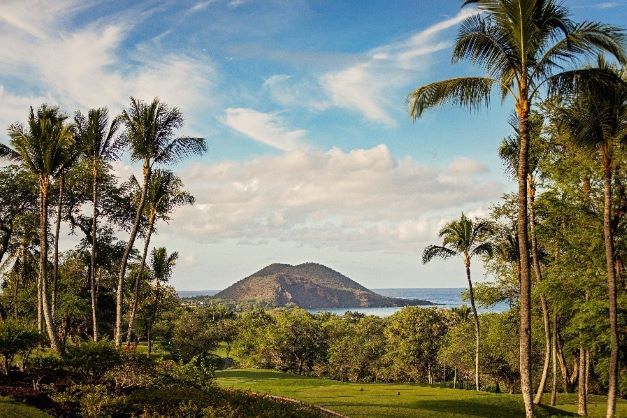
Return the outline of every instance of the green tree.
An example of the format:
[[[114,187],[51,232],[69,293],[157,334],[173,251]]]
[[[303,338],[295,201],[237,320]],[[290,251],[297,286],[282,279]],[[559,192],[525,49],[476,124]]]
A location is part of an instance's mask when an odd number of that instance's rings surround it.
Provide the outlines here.
[[[609,85],[588,83],[586,90],[567,99],[565,106],[559,106],[554,110],[564,131],[577,145],[598,154],[603,177],[603,230],[608,290],[609,318],[611,342],[607,416],[615,416],[616,396],[618,387],[619,335],[617,312],[617,294],[614,241],[612,213],[612,182],[615,162],[613,156],[617,147],[627,142],[627,85],[624,72],[608,66],[603,59],[599,59],[599,69],[606,71],[616,81]]]
[[[39,237],[40,249],[39,272],[39,284],[38,288],[41,295],[41,306],[46,325],[46,329],[52,349],[59,354],[64,348],[60,345],[48,298],[47,284],[48,278],[48,242],[47,238],[48,224],[48,208],[51,179],[58,176],[65,167],[66,150],[74,144],[74,135],[66,123],[67,116],[63,115],[57,107],[42,105],[36,112],[31,108],[26,128],[22,123],[13,123],[8,130],[12,149],[2,145],[2,153],[12,159],[20,162],[29,170],[38,177],[39,189]]]
[[[119,126],[119,119],[113,118],[110,123],[107,108],[89,109],[87,116],[78,111],[74,118],[83,157],[91,163],[91,169],[92,195],[91,244],[89,271],[89,280],[92,314],[92,337],[95,342],[98,338],[97,307],[95,279],[97,250],[99,203],[99,181],[104,164],[116,159],[124,144],[116,137]]]
[[[156,98],[149,104],[131,97],[130,107],[122,112],[121,120],[125,127],[125,131],[121,138],[130,146],[130,156],[133,161],[142,161],[143,179],[142,190],[137,204],[134,222],[131,229],[126,249],[121,261],[117,280],[116,301],[116,320],[114,328],[114,343],[119,347],[121,342],[123,307],[124,283],[128,260],[137,235],[144,211],[144,207],[154,165],[174,163],[189,155],[202,153],[207,150],[204,138],[192,137],[175,137],[175,131],[183,125],[183,116],[179,109],[175,107],[171,108]]]
[[[389,369],[396,379],[400,377],[420,382],[422,376],[426,374],[429,385],[433,382],[434,370],[437,363],[437,354],[444,341],[448,326],[441,311],[435,308],[405,307],[390,316],[384,332],[386,337],[388,349],[386,355],[390,365]]]
[[[567,9],[553,0],[464,0],[463,6],[476,5],[482,13],[470,16],[462,23],[456,43],[453,49],[453,62],[468,60],[483,67],[488,75],[476,77],[462,77],[431,83],[415,89],[408,97],[410,115],[415,121],[426,109],[450,102],[472,109],[488,104],[494,88],[499,88],[502,100],[509,96],[513,99],[519,123],[518,194],[518,216],[517,229],[520,258],[520,341],[521,383],[527,418],[533,416],[531,366],[531,287],[528,239],[527,198],[527,185],[529,142],[529,113],[533,102],[546,84],[550,95],[559,93],[585,75],[595,72],[582,70],[564,71],[565,65],[579,57],[606,50],[622,61],[626,60],[624,49],[625,40],[622,31],[616,27],[593,22],[574,23],[569,17]]]
[[[461,218],[448,223],[439,231],[439,235],[443,240],[442,245],[430,245],[424,249],[422,259],[424,264],[436,257],[445,258],[458,255],[463,255],[470,301],[475,325],[475,382],[476,390],[480,390],[479,372],[480,328],[479,318],[476,307],[470,267],[472,256],[491,256],[493,252],[493,244],[488,240],[490,235],[494,232],[492,224],[485,220],[471,220],[462,213]]]

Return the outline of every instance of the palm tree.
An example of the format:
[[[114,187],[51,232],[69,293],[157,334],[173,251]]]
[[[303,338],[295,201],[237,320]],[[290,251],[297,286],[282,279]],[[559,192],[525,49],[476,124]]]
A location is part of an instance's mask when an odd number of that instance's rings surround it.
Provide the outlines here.
[[[133,300],[129,316],[129,321],[127,333],[127,345],[131,344],[130,343],[135,315],[139,297],[139,284],[144,272],[151,236],[154,231],[155,221],[159,219],[167,221],[171,212],[177,207],[188,204],[193,204],[195,199],[190,193],[184,190],[182,180],[170,171],[156,169],[151,177],[146,198],[145,216],[149,219],[144,244],[144,248],[140,265],[139,270],[135,277],[133,296]],[[139,184],[133,175],[132,181],[139,190]]]
[[[543,123],[543,117],[539,112],[531,111],[529,118],[529,136],[531,140],[529,151],[527,181],[527,189],[529,220],[529,232],[530,236],[532,269],[537,282],[542,282],[543,278],[538,246],[538,242],[536,230],[537,222],[535,202],[536,186],[536,177],[539,171],[539,166],[541,159],[546,153],[542,146],[541,138]],[[551,357],[551,341],[550,316],[548,303],[543,293],[540,293],[540,302],[542,311],[545,340],[545,355],[542,373],[534,399],[534,404],[541,404],[542,398],[547,380]],[[520,142],[518,136],[517,135],[504,138],[499,147],[499,156],[505,162],[508,172],[516,178],[516,167],[519,153],[518,146]],[[515,116],[509,124],[515,129],[519,125]]]
[[[415,121],[426,109],[451,102],[473,110],[488,104],[494,87],[499,90],[502,100],[509,96],[513,99],[518,118],[519,150],[517,173],[518,177],[518,213],[517,230],[520,258],[520,362],[521,384],[527,418],[533,416],[531,368],[531,295],[530,264],[527,231],[527,184],[529,141],[529,113],[533,102],[545,86],[549,96],[577,86],[582,77],[595,75],[595,71],[583,70],[565,71],[565,65],[579,58],[605,50],[625,63],[626,57],[624,51],[625,40],[623,32],[618,27],[592,22],[572,23],[567,10],[554,0],[464,0],[463,6],[476,5],[481,13],[472,15],[462,23],[453,52],[453,62],[466,59],[483,67],[487,76],[453,78],[424,85],[411,92],[408,97],[410,115]]]
[[[91,246],[89,272],[89,280],[92,314],[92,337],[95,342],[98,338],[97,313],[97,303],[95,283],[97,244],[99,182],[99,174],[103,166],[108,162],[117,159],[119,151],[123,148],[124,143],[116,136],[119,126],[119,121],[116,117],[109,123],[108,112],[107,108],[90,109],[86,118],[80,111],[75,114],[75,123],[84,158],[91,162],[92,188],[92,205]]]
[[[554,109],[558,124],[563,132],[582,148],[598,153],[604,183],[603,229],[608,286],[609,314],[611,345],[609,368],[607,417],[615,416],[617,386],[618,384],[618,360],[619,354],[617,312],[617,286],[616,282],[614,240],[612,221],[612,187],[614,163],[613,158],[614,151],[619,145],[627,143],[627,91],[626,72],[607,65],[603,59],[599,57],[598,68],[607,72],[615,81],[611,86],[589,84],[587,89],[583,93],[569,97],[565,105]]]
[[[57,293],[59,274],[59,251],[60,229],[62,217],[63,202],[65,183],[65,175],[76,163],[80,154],[80,146],[73,146],[64,149],[61,158],[61,167],[58,172],[57,176],[58,188],[55,227],[54,239],[53,262],[53,268],[51,284],[51,316],[56,319],[56,307]],[[71,129],[76,128],[72,125]]]
[[[476,338],[475,355],[475,378],[476,390],[480,390],[479,378],[480,323],[475,303],[470,267],[471,265],[471,257],[479,255],[492,256],[493,251],[493,247],[492,243],[488,241],[488,236],[494,232],[492,224],[488,221],[482,220],[471,220],[462,213],[461,219],[449,222],[439,231],[439,235],[443,240],[441,245],[431,245],[425,248],[423,252],[422,259],[423,263],[427,263],[437,256],[444,259],[458,255],[462,255],[464,259],[464,264],[468,281],[470,301],[475,324],[475,334]]]
[[[134,221],[126,248],[121,261],[117,279],[116,302],[116,317],[114,331],[115,346],[119,347],[121,342],[121,334],[124,282],[128,259],[136,238],[142,218],[148,188],[154,164],[174,163],[189,155],[200,154],[206,151],[206,144],[204,138],[194,137],[174,137],[175,131],[183,125],[183,116],[179,109],[175,107],[171,108],[156,98],[149,104],[131,97],[130,107],[122,112],[121,119],[126,129],[123,138],[129,144],[132,161],[143,161],[143,183]]]
[[[148,344],[148,355],[150,355],[152,347],[151,334],[152,327],[156,319],[159,307],[161,297],[160,286],[162,282],[168,282],[173,272],[174,267],[178,258],[178,252],[174,252],[168,256],[166,248],[162,247],[158,248],[153,248],[151,256],[151,266],[152,272],[155,282],[155,301],[153,310],[148,322],[147,332]]]
[[[60,112],[59,108],[46,105],[42,105],[35,113],[31,106],[28,122],[26,127],[20,123],[14,123],[9,127],[8,132],[12,149],[3,145],[0,152],[6,157],[20,162],[30,171],[38,177],[39,193],[39,236],[40,246],[38,291],[41,295],[41,305],[47,333],[51,347],[56,353],[62,353],[63,348],[59,340],[48,300],[47,283],[48,261],[47,257],[48,249],[47,233],[48,229],[48,202],[51,180],[59,175],[65,167],[65,156],[68,148],[74,144],[74,136],[71,129],[65,122],[67,117]]]

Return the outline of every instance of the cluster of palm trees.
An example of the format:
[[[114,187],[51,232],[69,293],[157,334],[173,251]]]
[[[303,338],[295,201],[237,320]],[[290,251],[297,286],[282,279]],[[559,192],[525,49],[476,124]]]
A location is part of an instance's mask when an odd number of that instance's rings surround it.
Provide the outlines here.
[[[182,181],[173,173],[156,166],[175,163],[190,155],[203,153],[206,149],[205,139],[196,137],[176,136],[176,132],[183,124],[183,116],[178,108],[169,106],[157,99],[148,103],[131,97],[130,106],[117,117],[110,119],[106,108],[91,109],[86,116],[78,111],[72,121],[58,107],[43,105],[35,111],[31,108],[26,124],[14,123],[9,128],[10,146],[0,144],[0,156],[13,161],[37,178],[39,200],[39,272],[37,282],[37,308],[40,331],[44,326],[52,349],[60,354],[63,350],[55,322],[55,311],[59,273],[59,239],[64,200],[64,179],[77,164],[88,165],[91,176],[83,181],[91,186],[91,228],[79,225],[91,244],[88,273],[92,315],[91,322],[93,340],[99,339],[98,325],[96,273],[99,243],[102,188],[101,182],[111,169],[109,164],[120,157],[126,149],[131,161],[142,163],[143,182],[139,182],[133,177],[128,186],[133,211],[129,237],[120,260],[117,278],[115,324],[113,330],[113,340],[117,346],[121,346],[125,283],[128,263],[138,234],[142,233],[145,241],[139,271],[135,276],[133,299],[129,313],[129,328],[127,333],[129,340],[139,296],[138,283],[144,274],[151,236],[157,220],[166,220],[175,207],[193,203],[193,197],[183,189]],[[158,285],[160,281],[168,279],[178,256],[176,252],[168,255],[164,247],[152,252],[152,270],[157,283],[157,301],[159,297]],[[49,199],[53,185],[58,186],[54,244],[53,272],[49,275]]]
[[[480,12],[462,22],[453,52],[453,62],[466,60],[483,68],[485,76],[461,77],[427,84],[412,91],[408,97],[410,116],[415,120],[430,108],[450,102],[473,110],[488,104],[495,89],[503,100],[510,99],[514,102],[517,122],[516,150],[518,155],[516,169],[518,183],[517,206],[517,240],[518,244],[520,331],[520,364],[521,386],[527,417],[534,416],[531,373],[531,261],[537,279],[541,280],[535,240],[528,237],[534,225],[529,191],[534,189],[530,177],[530,113],[541,100],[553,99],[559,102],[564,123],[576,140],[597,148],[601,155],[605,174],[604,231],[611,338],[611,352],[608,382],[607,417],[615,415],[618,374],[618,338],[616,280],[614,268],[615,258],[610,220],[611,202],[611,144],[625,139],[625,78],[618,70],[601,62],[598,66],[578,67],[579,60],[606,53],[623,65],[627,60],[625,49],[625,34],[621,28],[596,22],[573,23],[565,6],[555,0],[465,0],[462,7],[474,4]]]

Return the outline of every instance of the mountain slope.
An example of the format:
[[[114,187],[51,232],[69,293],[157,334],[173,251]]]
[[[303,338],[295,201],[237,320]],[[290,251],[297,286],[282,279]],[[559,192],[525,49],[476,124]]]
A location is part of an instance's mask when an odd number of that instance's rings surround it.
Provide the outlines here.
[[[240,302],[253,302],[270,306],[284,306],[291,303],[304,308],[346,308],[369,307],[389,307],[411,305],[427,305],[432,303],[425,301],[400,299],[387,297],[377,294],[338,272],[323,265],[315,263],[306,263],[295,266],[275,263],[270,265],[247,277],[218,293],[215,297]]]

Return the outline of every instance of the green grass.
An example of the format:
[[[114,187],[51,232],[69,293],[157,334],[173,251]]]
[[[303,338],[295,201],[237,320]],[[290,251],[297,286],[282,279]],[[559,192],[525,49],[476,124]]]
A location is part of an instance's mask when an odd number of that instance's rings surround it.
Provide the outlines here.
[[[7,418],[51,418],[51,416],[40,410],[30,406],[19,403],[14,401],[9,398],[4,397],[0,397],[0,417]]]
[[[223,387],[247,390],[260,393],[266,393],[298,399],[313,404],[325,407],[354,418],[445,417],[511,417],[524,416],[523,404],[520,395],[496,394],[466,390],[439,388],[426,385],[408,384],[356,384],[306,377],[269,370],[246,369],[217,371],[217,383]],[[577,409],[576,394],[558,394],[558,403],[555,408],[547,407],[537,408],[538,416],[542,417],[574,415]],[[589,408],[589,416],[605,416],[605,398],[600,396],[591,396]],[[627,417],[627,401],[621,400],[618,405],[618,416]]]

